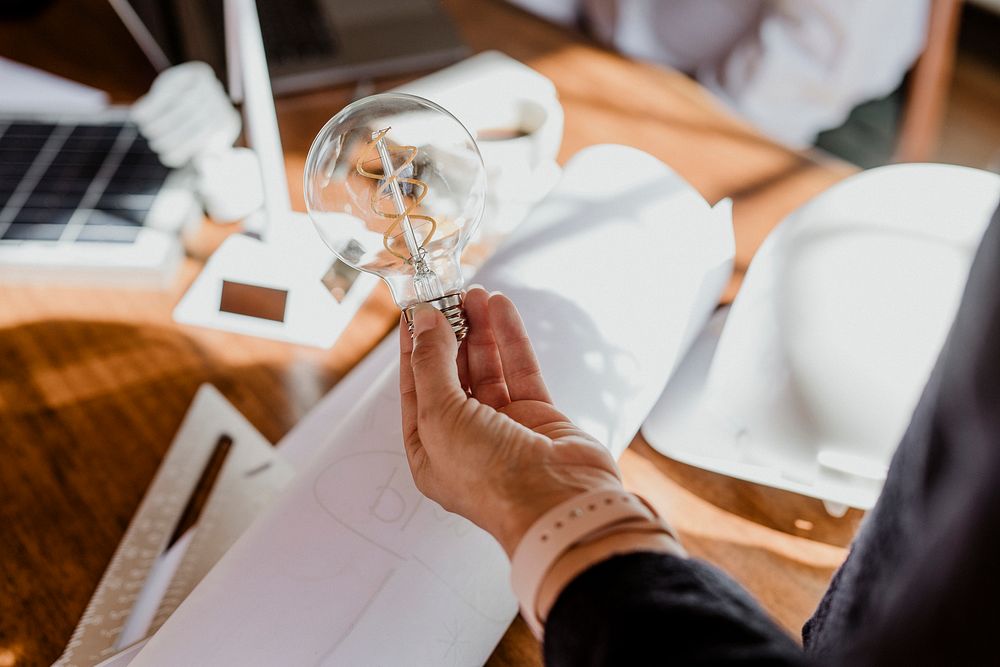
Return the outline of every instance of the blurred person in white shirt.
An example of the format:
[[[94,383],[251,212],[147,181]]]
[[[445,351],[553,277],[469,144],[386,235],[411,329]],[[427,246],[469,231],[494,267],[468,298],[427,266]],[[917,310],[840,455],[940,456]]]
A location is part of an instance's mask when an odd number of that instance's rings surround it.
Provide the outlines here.
[[[585,25],[595,38],[631,57],[663,64],[693,75],[725,104],[771,137],[793,147],[811,146],[820,132],[842,125],[856,106],[895,91],[925,45],[930,0],[508,0],[513,4],[564,25]]]

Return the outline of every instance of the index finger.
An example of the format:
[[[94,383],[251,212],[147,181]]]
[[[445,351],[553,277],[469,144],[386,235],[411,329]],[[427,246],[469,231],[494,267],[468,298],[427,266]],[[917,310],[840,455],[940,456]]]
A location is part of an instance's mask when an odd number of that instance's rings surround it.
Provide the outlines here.
[[[536,400],[551,404],[552,400],[545,385],[538,362],[522,320],[514,304],[503,294],[495,293],[489,298],[488,305],[489,321],[500,355],[503,371],[511,401],[524,400]]]
[[[404,444],[409,454],[413,442],[417,441],[417,403],[415,382],[411,362],[413,343],[406,320],[401,318],[399,330],[400,357],[399,364],[399,385],[401,401],[401,413]]]

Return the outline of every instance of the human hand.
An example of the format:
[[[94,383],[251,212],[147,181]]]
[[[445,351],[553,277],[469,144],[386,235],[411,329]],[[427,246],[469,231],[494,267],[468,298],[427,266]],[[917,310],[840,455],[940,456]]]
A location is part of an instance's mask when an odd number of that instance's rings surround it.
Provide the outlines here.
[[[472,287],[464,298],[470,332],[460,348],[443,314],[430,305],[418,305],[413,314],[414,336],[412,340],[404,321],[400,326],[400,384],[404,446],[417,489],[449,511],[462,515],[492,534],[510,556],[529,526],[548,509],[581,492],[622,489],[619,473],[613,458],[601,444],[578,428],[553,405],[520,316],[509,298]]]

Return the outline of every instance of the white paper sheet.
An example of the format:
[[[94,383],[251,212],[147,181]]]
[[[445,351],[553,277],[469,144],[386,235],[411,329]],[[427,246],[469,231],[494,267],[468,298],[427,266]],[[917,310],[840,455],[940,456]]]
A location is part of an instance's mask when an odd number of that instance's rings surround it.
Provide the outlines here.
[[[95,112],[103,110],[108,105],[109,99],[105,92],[5,58],[0,57],[0,91],[4,91],[0,98],[0,111],[29,112]]]
[[[282,451],[302,467],[283,497],[235,545],[146,646],[134,664],[239,665],[307,664],[354,665],[478,665],[485,661],[516,613],[506,558],[491,536],[421,496],[414,488],[401,446],[395,352],[389,365],[367,364],[346,380],[287,438]],[[503,290],[521,308],[555,401],[566,413],[620,455],[654,403],[685,348],[717,300],[731,266],[733,247],[729,204],[712,209],[684,181],[653,158],[633,148],[605,146],[584,150],[567,165],[562,182],[475,277],[488,288]]]
[[[297,470],[303,469],[317,452],[329,443],[333,434],[384,370],[390,367],[395,368],[399,352],[397,334],[394,330],[362,359],[348,374],[275,445],[280,451],[283,458]]]

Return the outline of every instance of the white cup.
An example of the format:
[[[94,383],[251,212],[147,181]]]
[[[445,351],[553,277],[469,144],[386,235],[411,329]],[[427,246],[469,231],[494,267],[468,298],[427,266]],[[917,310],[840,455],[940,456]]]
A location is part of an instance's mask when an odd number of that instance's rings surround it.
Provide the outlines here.
[[[494,99],[487,103],[478,102],[460,114],[476,138],[487,170],[488,186],[486,214],[480,233],[484,238],[506,235],[524,219],[531,207],[543,198],[554,186],[560,172],[555,160],[561,142],[563,121],[561,109],[554,97],[543,101],[525,97]]]

